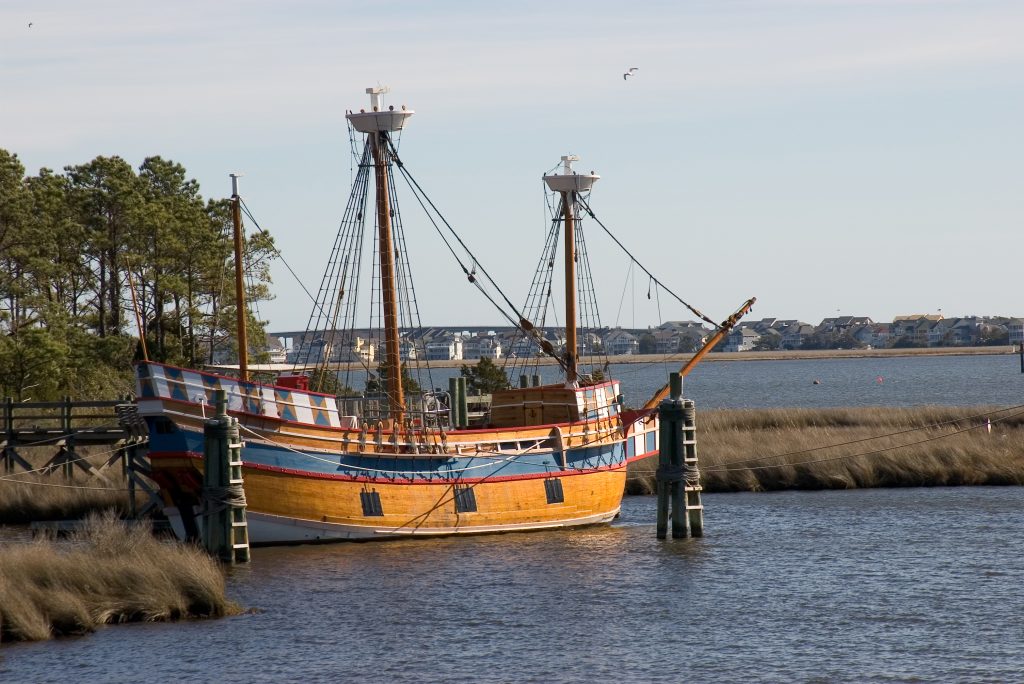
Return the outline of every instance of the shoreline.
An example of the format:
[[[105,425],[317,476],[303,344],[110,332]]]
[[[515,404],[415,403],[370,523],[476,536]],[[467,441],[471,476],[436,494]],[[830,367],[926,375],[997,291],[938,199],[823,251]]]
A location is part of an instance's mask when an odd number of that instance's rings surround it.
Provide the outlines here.
[[[1009,345],[965,347],[903,348],[840,350],[794,350],[727,352],[714,352],[706,355],[701,362],[740,362],[786,360],[818,360],[825,359],[930,356],[1012,355],[1018,353],[1014,347]],[[693,357],[694,353],[667,355],[655,354],[608,356],[608,362],[612,364],[635,364],[678,363],[680,367]],[[459,368],[464,365],[474,366],[478,360],[429,361],[430,368]],[[555,365],[555,360],[548,357],[527,359],[530,365]],[[360,363],[330,364],[332,368],[362,367]],[[508,362],[507,357],[495,361],[499,367]],[[525,360],[516,358],[519,363]]]

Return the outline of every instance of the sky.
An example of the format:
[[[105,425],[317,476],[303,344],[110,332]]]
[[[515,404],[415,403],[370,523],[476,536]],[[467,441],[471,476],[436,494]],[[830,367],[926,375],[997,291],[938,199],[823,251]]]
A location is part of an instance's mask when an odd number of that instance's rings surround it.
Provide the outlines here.
[[[149,155],[181,162],[207,198],[230,195],[230,172],[244,173],[240,193],[308,289],[317,291],[347,198],[353,171],[344,112],[368,106],[367,86],[388,85],[387,102],[416,110],[401,138],[401,155],[408,169],[515,303],[523,302],[548,228],[541,178],[565,153],[581,156],[576,168],[602,175],[588,202],[601,220],[665,285],[718,321],[753,295],[759,299],[751,318],[794,318],[813,323],[834,315],[863,315],[882,322],[904,314],[1024,315],[1019,263],[1024,257],[1024,3],[1019,0],[676,0],[669,2],[422,2],[270,1],[6,0],[0,4],[0,147],[17,154],[31,174],[118,154],[136,167]],[[424,325],[501,325],[505,319],[465,280],[408,193],[399,196]],[[694,317],[666,295],[648,297],[649,283],[593,222],[585,224],[603,324],[637,328]],[[281,262],[272,269],[276,299],[259,305],[271,331],[304,329],[313,304]]]

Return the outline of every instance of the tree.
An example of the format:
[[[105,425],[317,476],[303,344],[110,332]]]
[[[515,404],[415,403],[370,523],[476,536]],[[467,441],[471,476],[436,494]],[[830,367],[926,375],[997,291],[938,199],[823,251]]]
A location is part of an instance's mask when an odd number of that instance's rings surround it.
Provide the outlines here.
[[[337,396],[354,396],[358,394],[357,392],[340,381],[338,372],[323,368],[319,368],[309,373],[309,386],[311,390]]]
[[[756,341],[752,349],[754,351],[773,351],[779,349],[781,345],[781,335],[774,335],[766,334],[760,336]]]
[[[42,401],[59,399],[61,381],[65,374],[65,365],[68,349],[57,341],[50,333],[39,328],[26,328],[14,336],[0,336],[0,388],[6,396],[11,396],[18,402],[31,400]]]
[[[460,372],[461,376],[467,378],[467,391],[472,393],[489,394],[509,388],[509,383],[505,371],[488,358],[481,358],[476,366],[462,365]]]
[[[701,344],[699,338],[691,335],[681,335],[679,341],[677,351],[680,353],[692,353],[698,351]]]
[[[80,214],[82,223],[88,230],[87,258],[95,275],[95,296],[91,299],[95,310],[94,326],[101,337],[122,332],[123,321],[122,308],[124,261],[125,252],[141,230],[139,225],[144,209],[142,187],[132,167],[119,156],[107,157],[100,156],[86,164],[64,168],[71,182],[71,194]]]
[[[655,353],[656,347],[656,339],[653,334],[648,332],[640,335],[638,346],[638,352],[641,354],[651,354]]]
[[[371,375],[367,381],[366,386],[366,393],[371,394],[376,394],[385,393],[387,386],[387,379],[389,370],[386,363],[382,362],[378,366],[376,375]],[[411,394],[417,394],[423,391],[420,385],[410,374],[406,363],[401,363],[401,373],[403,392]]]
[[[1001,326],[991,326],[987,325],[982,328],[981,334],[978,339],[978,346],[992,346],[1009,345],[1009,334],[1008,329]]]

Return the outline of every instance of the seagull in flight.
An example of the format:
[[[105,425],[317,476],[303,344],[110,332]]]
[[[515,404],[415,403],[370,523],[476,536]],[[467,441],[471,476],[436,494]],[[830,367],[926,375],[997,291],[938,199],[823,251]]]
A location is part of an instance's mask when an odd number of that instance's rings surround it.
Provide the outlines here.
[[[636,75],[634,74],[638,71],[638,67],[630,67],[623,75],[623,79],[626,80],[631,76]]]

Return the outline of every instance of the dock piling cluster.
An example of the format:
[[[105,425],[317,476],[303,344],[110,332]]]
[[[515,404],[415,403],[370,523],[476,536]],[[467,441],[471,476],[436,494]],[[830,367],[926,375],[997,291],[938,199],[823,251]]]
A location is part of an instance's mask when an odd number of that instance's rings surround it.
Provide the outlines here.
[[[659,463],[657,473],[657,539],[667,539],[669,518],[672,523],[672,537],[677,539],[691,536],[698,537],[703,536],[703,511],[700,480],[696,451],[695,406],[693,400],[682,400],[682,374],[673,372],[670,376],[670,396],[659,403]]]
[[[215,396],[216,416],[206,421],[204,428],[205,443],[204,463],[203,509],[204,513],[203,538],[207,551],[224,562],[231,563],[249,562],[250,558],[244,489],[242,476],[241,443],[240,431],[237,419],[227,415],[226,396],[224,390],[217,390]]]

